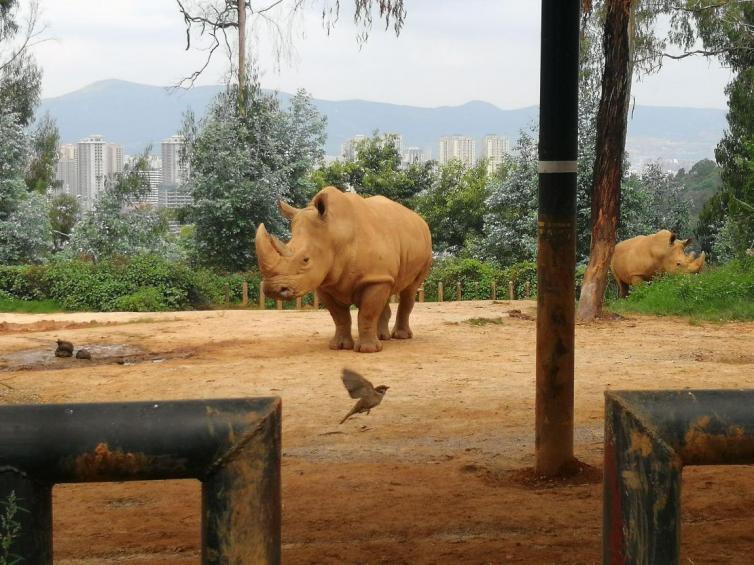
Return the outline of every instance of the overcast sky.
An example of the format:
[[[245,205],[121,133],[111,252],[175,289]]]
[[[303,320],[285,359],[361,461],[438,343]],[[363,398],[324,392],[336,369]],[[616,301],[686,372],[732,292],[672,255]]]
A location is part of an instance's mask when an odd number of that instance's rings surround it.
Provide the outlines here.
[[[296,19],[291,40],[296,52],[276,68],[270,33],[254,19],[250,48],[258,55],[263,86],[291,92],[304,87],[315,97],[329,100],[360,99],[429,107],[462,104],[471,100],[483,100],[507,109],[538,104],[539,26],[539,0],[407,0],[408,13],[404,30],[398,38],[381,24],[375,24],[367,44],[358,49],[351,0],[341,0],[342,14],[333,33],[328,37],[320,22],[322,0],[311,0],[309,10]],[[185,51],[185,29],[174,0],[40,0],[49,41],[35,47],[35,53],[44,70],[43,97],[58,96],[99,80],[114,78],[155,85],[172,85],[201,65],[206,53],[197,50]],[[730,79],[729,71],[702,59],[688,59],[679,62],[668,61],[661,72],[634,85],[636,104],[726,108],[725,85]],[[227,57],[220,53],[197,84],[221,83],[228,67]],[[252,0],[253,4],[266,5],[270,0]]]

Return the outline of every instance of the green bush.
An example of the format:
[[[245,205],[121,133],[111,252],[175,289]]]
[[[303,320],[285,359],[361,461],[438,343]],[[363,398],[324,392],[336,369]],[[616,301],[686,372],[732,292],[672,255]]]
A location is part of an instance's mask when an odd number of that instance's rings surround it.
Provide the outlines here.
[[[737,260],[716,268],[710,268],[697,275],[666,275],[651,282],[633,288],[628,298],[624,300],[614,300],[609,303],[610,310],[621,312],[633,312],[660,315],[680,315],[702,320],[754,320],[754,257],[749,259]]]
[[[59,260],[43,266],[20,266],[0,267],[0,295],[14,300],[29,301],[52,300],[65,310],[82,311],[115,311],[119,310],[156,311],[204,308],[225,304],[227,288],[231,304],[241,303],[243,281],[249,282],[249,299],[252,304],[258,302],[260,277],[257,272],[222,275],[204,269],[193,270],[186,266],[154,255],[143,255],[128,259],[112,259],[95,263],[77,260]]]
[[[429,301],[436,301],[438,297],[438,283],[443,282],[445,300],[457,300],[457,283],[461,283],[463,300],[489,300],[492,296],[492,283],[495,282],[497,289],[497,297],[503,299],[508,296],[508,282],[513,280],[515,296],[520,299],[525,297],[526,284],[528,281],[530,296],[534,296],[536,292],[536,264],[532,262],[521,262],[502,268],[493,263],[467,258],[448,258],[435,261],[432,269],[424,284],[425,298]]]
[[[114,301],[114,309],[118,311],[135,312],[144,312],[163,311],[168,310],[163,300],[162,294],[158,288],[154,287],[144,287],[131,294],[120,297]]]

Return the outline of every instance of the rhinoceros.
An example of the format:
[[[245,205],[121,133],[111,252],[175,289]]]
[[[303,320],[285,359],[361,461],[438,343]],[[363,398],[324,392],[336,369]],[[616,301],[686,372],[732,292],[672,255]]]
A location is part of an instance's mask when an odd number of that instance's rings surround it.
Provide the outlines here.
[[[611,264],[611,271],[619,286],[621,297],[627,297],[629,286],[638,285],[663,273],[697,273],[702,270],[705,260],[705,253],[690,255],[685,253],[685,248],[691,243],[692,239],[680,240],[670,230],[661,230],[655,234],[638,236],[621,242],[616,245]]]
[[[269,234],[263,223],[258,226],[255,242],[265,295],[280,299],[291,299],[315,290],[334,320],[336,333],[329,343],[331,349],[353,349],[358,352],[376,352],[382,349],[380,340],[412,338],[409,316],[413,308],[417,290],[428,275],[432,262],[432,247],[430,231],[426,223],[419,215],[399,204],[381,196],[364,197],[351,193],[345,193],[334,187],[325,187],[301,210],[282,202],[278,203],[281,213],[291,221],[292,239],[286,244]],[[390,296],[397,293],[400,297],[397,318],[391,334],[388,327],[391,313],[389,303]],[[358,340],[352,340],[350,307],[353,303],[358,306]]]

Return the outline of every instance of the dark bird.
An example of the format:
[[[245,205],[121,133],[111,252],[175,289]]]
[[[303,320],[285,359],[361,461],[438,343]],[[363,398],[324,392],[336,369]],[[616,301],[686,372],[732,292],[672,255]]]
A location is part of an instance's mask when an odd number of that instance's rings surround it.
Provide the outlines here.
[[[57,339],[57,347],[55,351],[55,357],[71,357],[73,354],[73,344],[70,342]]]
[[[86,349],[82,348],[77,351],[75,355],[76,359],[84,359],[91,360],[91,353]]]
[[[357,373],[348,369],[344,368],[342,378],[343,382],[351,397],[358,400],[356,404],[340,423],[344,423],[348,418],[355,414],[365,412],[369,414],[371,409],[379,405],[389,387],[384,385],[374,387],[371,382]]]

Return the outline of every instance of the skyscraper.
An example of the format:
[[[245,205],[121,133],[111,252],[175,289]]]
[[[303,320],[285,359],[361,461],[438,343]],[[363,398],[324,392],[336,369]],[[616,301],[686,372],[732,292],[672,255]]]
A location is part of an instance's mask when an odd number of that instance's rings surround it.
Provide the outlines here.
[[[181,153],[185,140],[183,136],[179,135],[175,135],[161,142],[162,158],[162,185],[178,186],[183,184],[187,179],[188,168],[181,163]]]
[[[105,164],[104,160],[105,144],[103,136],[99,135],[93,135],[78,142],[76,149],[78,185],[75,195],[80,196],[84,209],[90,209],[98,193],[104,188],[105,172]]]
[[[353,137],[342,144],[341,149],[342,156],[344,160],[349,161],[354,161],[358,156],[358,143],[368,138],[364,135],[358,134]]]
[[[55,180],[60,183],[60,191],[69,194],[75,194],[78,188],[78,178],[76,154],[76,145],[72,144],[65,144],[58,147],[58,162],[56,166],[56,171]]]
[[[503,162],[504,156],[510,152],[510,142],[506,137],[502,137],[495,135],[488,135],[484,137],[483,144],[483,156],[488,159],[488,172],[491,174],[497,170]]]
[[[439,163],[444,164],[455,159],[459,160],[467,166],[473,166],[476,160],[476,143],[474,139],[470,137],[458,135],[441,137],[439,145]]]

